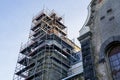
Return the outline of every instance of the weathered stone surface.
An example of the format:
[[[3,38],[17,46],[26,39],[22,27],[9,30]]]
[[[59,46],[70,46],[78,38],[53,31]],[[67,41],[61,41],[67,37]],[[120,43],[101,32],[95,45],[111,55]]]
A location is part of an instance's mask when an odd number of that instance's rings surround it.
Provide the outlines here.
[[[93,9],[94,7],[95,12],[90,14],[95,17],[92,18],[94,19],[89,19],[88,22],[91,22],[91,20],[93,20],[92,23],[88,25],[89,24],[87,24],[90,28],[90,32],[92,32],[91,40],[92,48],[93,51],[92,51],[95,57],[94,62],[96,66],[96,69],[98,80],[112,80],[110,72],[110,65],[108,63],[105,51],[105,49],[111,42],[116,41],[120,41],[120,0],[104,0],[100,3],[95,2],[98,3],[90,8]],[[104,59],[105,61],[101,63],[98,62],[101,60]],[[93,0],[93,2],[92,3],[96,1],[97,0]]]

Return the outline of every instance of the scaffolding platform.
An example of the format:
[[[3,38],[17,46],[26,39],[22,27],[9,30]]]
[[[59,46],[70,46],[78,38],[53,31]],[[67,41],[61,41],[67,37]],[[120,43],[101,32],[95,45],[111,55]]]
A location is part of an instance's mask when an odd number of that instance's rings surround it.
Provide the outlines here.
[[[29,41],[25,44],[21,46],[20,53],[22,55],[19,55],[15,72],[15,75],[18,75],[12,80],[59,80],[67,76],[67,71],[69,70],[71,61],[76,61],[75,56],[74,58],[73,54],[81,49],[73,42],[69,39],[67,37],[67,28],[62,22],[62,17],[60,17],[55,13],[53,12],[49,14],[47,14],[43,12],[42,12],[32,19],[32,24],[31,29],[29,37]],[[55,76],[57,77],[54,77]]]

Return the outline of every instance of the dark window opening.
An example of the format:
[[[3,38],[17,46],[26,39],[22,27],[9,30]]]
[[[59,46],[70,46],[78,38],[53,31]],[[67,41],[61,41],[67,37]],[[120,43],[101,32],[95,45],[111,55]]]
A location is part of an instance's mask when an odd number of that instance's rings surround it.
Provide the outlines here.
[[[112,9],[108,9],[107,12],[108,13],[112,12]]]
[[[102,20],[106,17],[104,16],[103,16],[99,19]]]
[[[113,17],[109,18],[109,21],[111,21],[116,17],[112,16]]]
[[[96,12],[94,11],[96,10],[91,10],[92,13]]]

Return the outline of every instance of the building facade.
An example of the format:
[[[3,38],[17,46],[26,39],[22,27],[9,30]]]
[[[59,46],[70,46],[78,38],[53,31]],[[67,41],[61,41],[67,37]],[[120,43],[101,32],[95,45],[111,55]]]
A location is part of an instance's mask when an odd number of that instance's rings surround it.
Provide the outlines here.
[[[32,25],[30,33],[29,40],[26,44],[21,46],[19,57],[18,55],[18,60],[16,65],[15,74],[13,78],[13,80],[60,80],[68,76],[68,72],[71,65],[76,62],[79,61],[79,57],[75,55],[80,51],[80,48],[74,43],[69,39],[67,38],[66,27],[62,22],[62,18],[57,15],[57,14],[53,12],[49,13],[49,14],[44,11],[41,11],[38,15],[34,17],[32,21]]]
[[[85,80],[120,80],[120,8],[120,0],[92,0],[88,8],[89,8],[89,12],[87,22],[86,20],[85,24],[80,31],[80,34],[79,38],[78,38],[81,44],[83,61],[84,72],[84,76]]]

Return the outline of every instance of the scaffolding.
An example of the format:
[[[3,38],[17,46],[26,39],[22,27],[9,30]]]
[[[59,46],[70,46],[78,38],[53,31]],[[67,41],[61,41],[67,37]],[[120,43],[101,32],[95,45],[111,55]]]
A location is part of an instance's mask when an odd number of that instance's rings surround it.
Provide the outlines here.
[[[65,36],[68,34],[66,32],[66,26],[61,22],[62,18],[63,17],[58,17],[56,13],[52,12],[49,15],[43,11],[41,13],[33,18],[32,23],[31,31],[29,38],[31,39],[24,45],[22,45],[20,51],[17,62],[15,72],[13,79],[14,80],[59,80],[67,76],[67,72],[70,67],[70,63],[71,57],[73,61],[75,60],[74,56],[71,55],[74,53],[79,50],[81,49]]]

